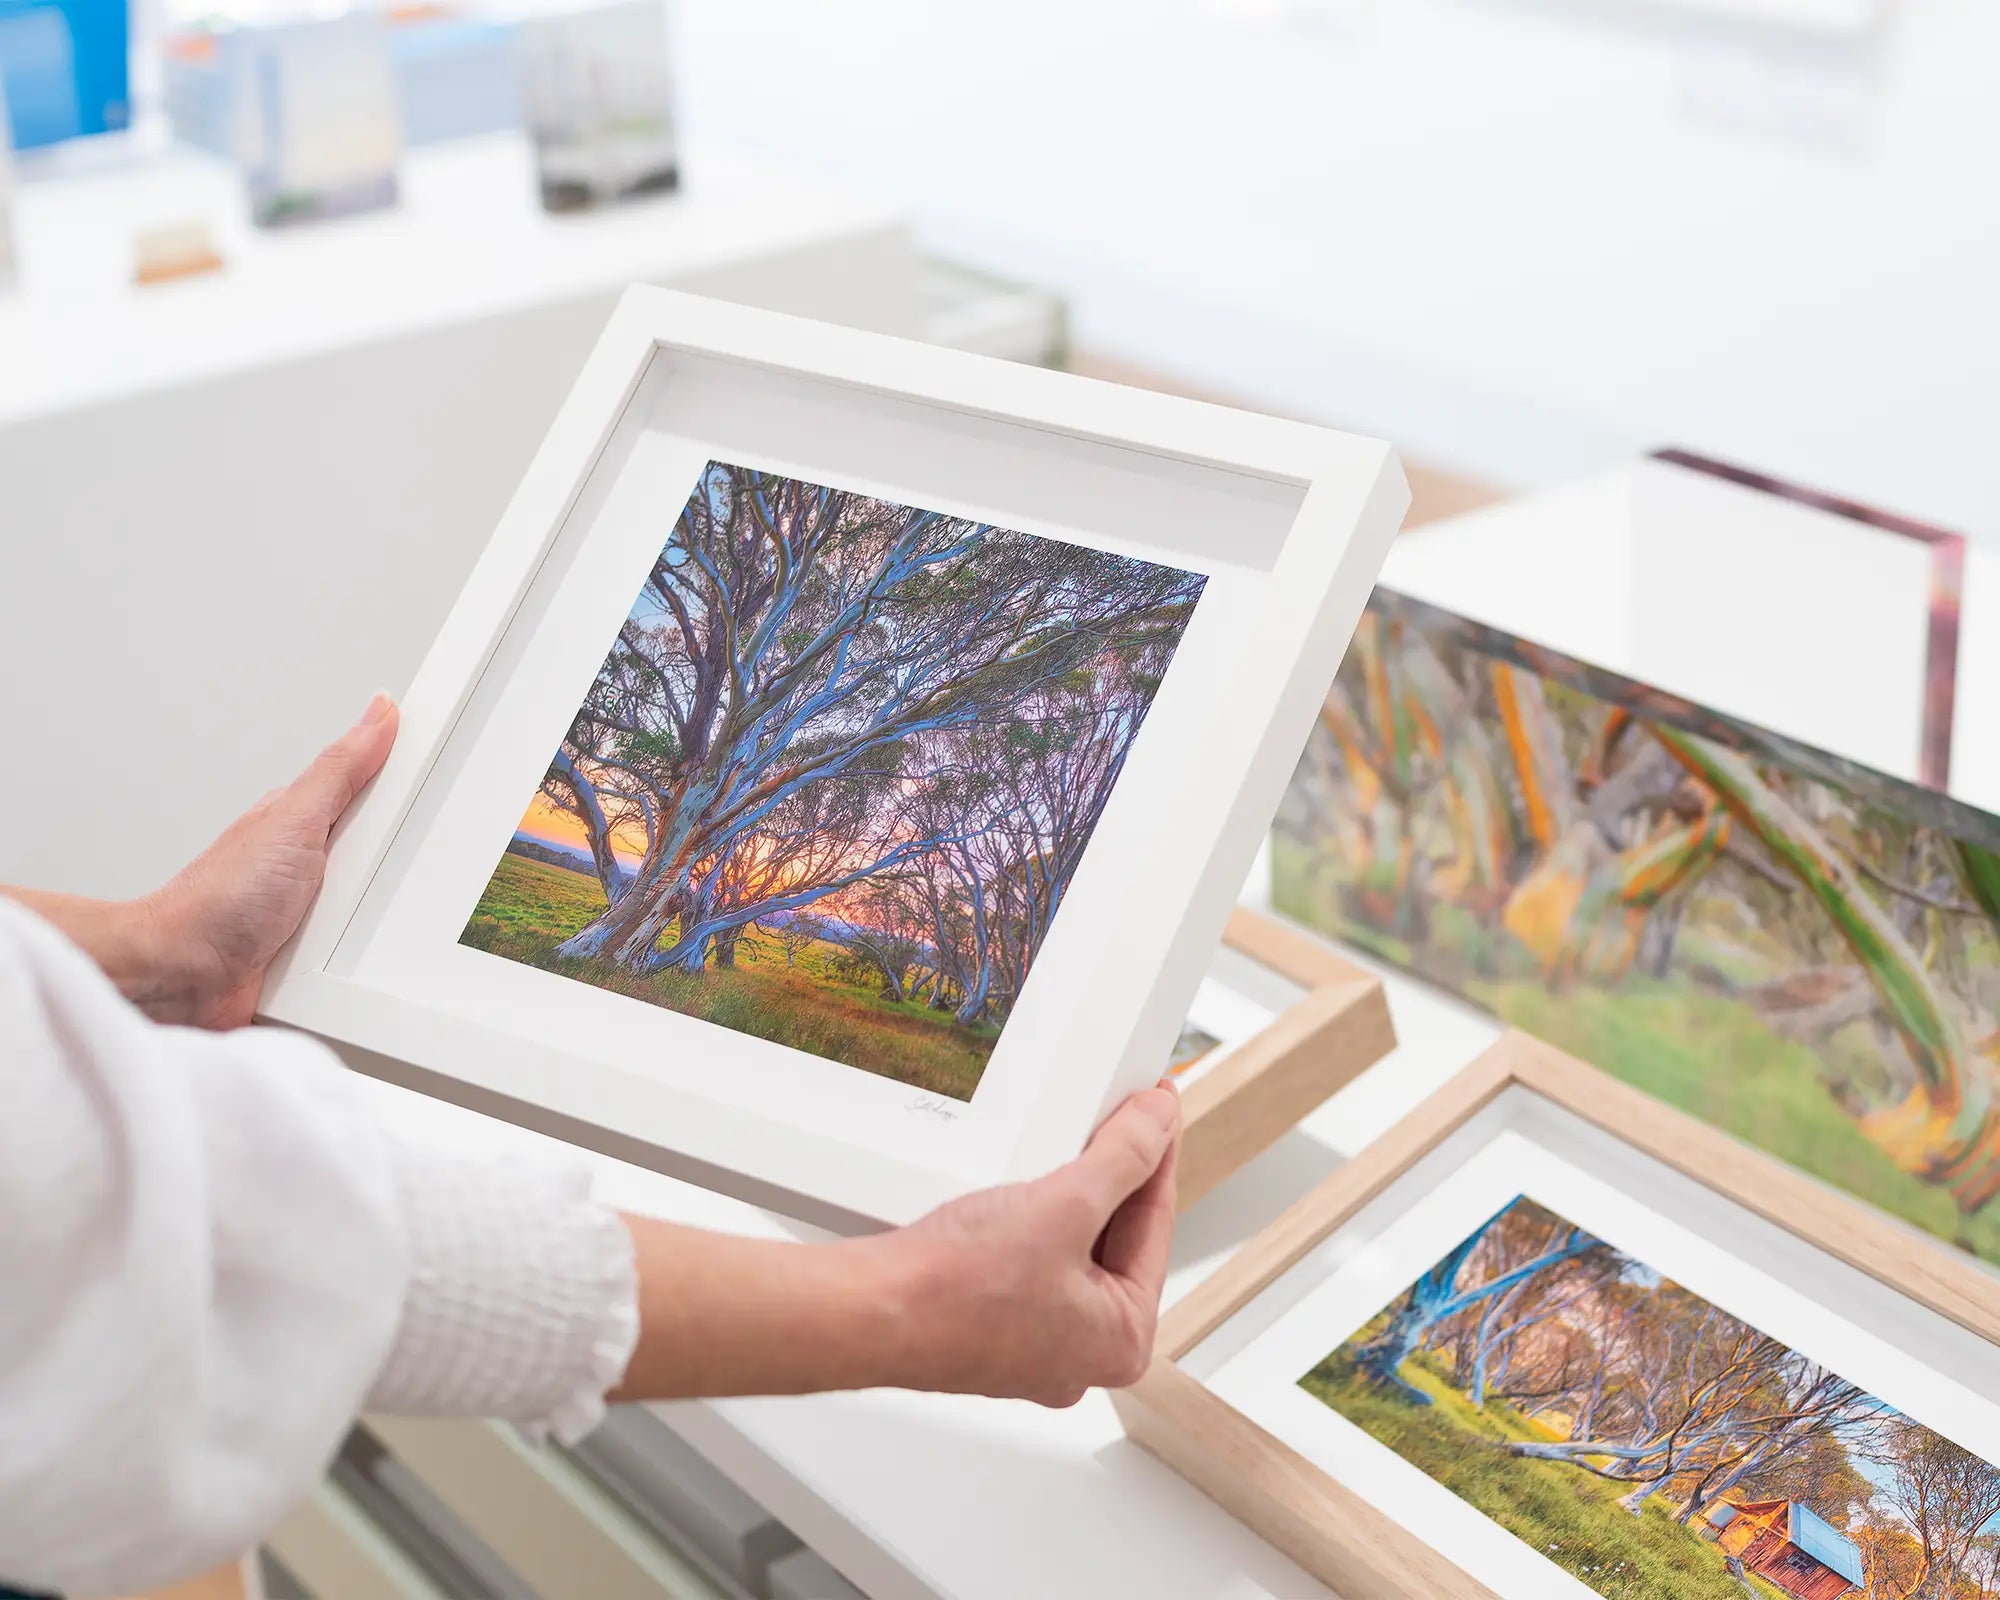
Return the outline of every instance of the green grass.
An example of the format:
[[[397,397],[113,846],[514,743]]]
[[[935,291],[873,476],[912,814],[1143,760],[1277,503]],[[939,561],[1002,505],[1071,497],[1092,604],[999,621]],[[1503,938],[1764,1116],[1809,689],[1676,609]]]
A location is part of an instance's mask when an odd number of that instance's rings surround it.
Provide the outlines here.
[[[1537,983],[1474,984],[1468,996],[1504,1020],[1604,1068],[1614,1075],[1824,1180],[1942,1237],[1955,1240],[1990,1261],[2000,1261],[2000,1227],[1991,1208],[1963,1219],[1947,1193],[1896,1167],[1840,1106],[1820,1079],[1825,1066],[1810,1048],[1769,1031],[1747,1003],[1656,980],[1632,977],[1613,990],[1582,987],[1556,996]]]
[[[925,1007],[885,1000],[872,988],[845,981],[834,968],[835,947],[818,941],[797,952],[791,966],[777,941],[752,934],[738,941],[735,968],[636,976],[606,961],[558,961],[554,949],[604,908],[604,897],[594,877],[509,853],[503,856],[460,938],[463,944],[731,1029],[961,1100],[970,1100],[999,1033],[991,1027],[963,1028]]]
[[[1547,1437],[1501,1401],[1479,1410],[1423,1356],[1405,1363],[1401,1374],[1434,1400],[1429,1408],[1400,1399],[1359,1375],[1349,1355],[1338,1350],[1299,1381],[1303,1388],[1607,1600],[1744,1600],[1745,1589],[1728,1574],[1720,1550],[1674,1520],[1675,1510],[1655,1498],[1637,1517],[1615,1503],[1626,1488],[1562,1463],[1518,1458],[1505,1453],[1507,1442]],[[1755,1592],[1776,1594],[1765,1585]]]
[[[1806,1046],[1770,1030],[1747,1002],[1701,990],[1690,981],[1629,975],[1610,988],[1580,984],[1555,994],[1541,982],[1515,942],[1453,907],[1434,908],[1428,937],[1419,948],[1343,918],[1329,858],[1280,833],[1273,837],[1273,900],[1278,909],[1460,993],[1500,1018],[1829,1183],[2000,1265],[2000,1212],[1993,1206],[1964,1218],[1946,1191],[1896,1167],[1825,1086],[1830,1064]],[[1739,978],[1770,976],[1755,969],[1758,953],[1746,942],[1726,936],[1706,942],[1697,928],[1682,934],[1682,955],[1695,953]],[[1843,1057],[1838,1037],[1829,1046],[1832,1067],[1865,1082],[1875,1065],[1862,1053]]]

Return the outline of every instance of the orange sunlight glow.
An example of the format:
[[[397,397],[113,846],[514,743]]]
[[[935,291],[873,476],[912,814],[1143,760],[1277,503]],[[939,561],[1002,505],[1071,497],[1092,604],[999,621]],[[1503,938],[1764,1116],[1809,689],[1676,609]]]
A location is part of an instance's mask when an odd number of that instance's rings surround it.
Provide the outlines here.
[[[538,790],[517,826],[517,832],[543,843],[589,856],[589,837],[580,819],[554,805]],[[772,863],[770,842],[757,838],[733,871],[748,871],[754,890],[753,898],[761,899],[793,888],[808,876],[805,862]],[[865,926],[875,926],[875,919],[858,911],[859,895],[845,889],[821,897],[806,909],[813,914],[834,917]],[[635,824],[627,822],[612,830],[613,854],[628,868],[637,868],[645,847],[645,837]],[[858,853],[844,866],[860,866],[864,858]]]
[[[588,855],[590,848],[587,833],[580,819],[556,807],[538,790],[517,826],[517,832],[551,845],[576,850]],[[613,852],[624,865],[636,866],[643,852],[645,842],[643,834],[628,824],[612,829]]]

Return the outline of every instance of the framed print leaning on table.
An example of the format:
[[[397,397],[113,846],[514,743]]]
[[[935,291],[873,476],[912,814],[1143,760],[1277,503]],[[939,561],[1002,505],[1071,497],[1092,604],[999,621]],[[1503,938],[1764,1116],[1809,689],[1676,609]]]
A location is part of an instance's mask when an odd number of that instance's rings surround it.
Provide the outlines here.
[[[904,1221],[965,1190],[1043,1171],[1074,1154],[1112,1104],[1158,1077],[1407,499],[1386,447],[1326,431],[662,291],[637,289],[623,300],[407,698],[397,751],[333,851],[326,891],[266,1000],[265,1018],[321,1032],[360,1066],[826,1225],[851,1229]]]
[[[1929,787],[1912,784],[1424,602],[1378,587],[1277,817],[1272,898],[1280,910],[1402,967],[1994,1265],[2000,1258],[2000,818]]]
[[[2000,1492],[2000,1283],[1975,1262],[1923,1245],[1905,1229],[1525,1035],[1512,1034],[1274,1224],[1165,1315],[1152,1371],[1115,1401],[1129,1433],[1350,1600],[1585,1597],[1733,1600],[1744,1592],[1818,1600],[1978,1593],[1992,1581]]]

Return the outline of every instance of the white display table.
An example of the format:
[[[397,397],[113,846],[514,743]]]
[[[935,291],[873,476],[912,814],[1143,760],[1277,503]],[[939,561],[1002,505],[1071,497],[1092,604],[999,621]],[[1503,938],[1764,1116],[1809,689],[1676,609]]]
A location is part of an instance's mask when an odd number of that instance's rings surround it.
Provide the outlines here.
[[[680,1403],[655,1408],[677,1432],[874,1600],[968,1600],[1155,1595],[1185,1600],[1307,1600],[1325,1589],[1125,1438],[1101,1392],[1065,1412],[981,1399],[875,1391],[819,1397]],[[1180,1224],[1168,1294],[1182,1294],[1240,1244],[1499,1036],[1494,1022],[1393,973],[1385,973],[1400,1047],[1261,1157],[1206,1197]],[[779,1237],[799,1231],[766,1213],[616,1161],[595,1157],[603,1197],[624,1209],[725,1230]],[[540,1137],[373,1080],[362,1080],[389,1114],[442,1140],[532,1141]]]
[[[353,717],[374,689],[405,687],[623,287],[642,280],[891,332],[916,332],[923,317],[917,258],[898,215],[722,152],[689,151],[685,193],[592,215],[552,219],[537,208],[525,144],[502,135],[413,154],[398,210],[279,233],[252,233],[233,175],[204,158],[174,154],[29,179],[17,192],[22,289],[0,297],[0,684],[0,747],[60,769],[60,802],[16,790],[0,808],[0,879],[115,896],[146,889]],[[229,265],[221,274],[140,289],[129,284],[133,230],[189,214],[210,219]]]

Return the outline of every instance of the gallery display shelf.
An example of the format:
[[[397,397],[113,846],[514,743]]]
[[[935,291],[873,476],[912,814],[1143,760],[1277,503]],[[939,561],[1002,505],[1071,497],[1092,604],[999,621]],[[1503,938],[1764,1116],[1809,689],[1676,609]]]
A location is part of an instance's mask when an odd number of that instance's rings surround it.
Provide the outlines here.
[[[239,177],[228,165],[178,146],[81,153],[64,164],[24,170],[14,196],[19,285],[0,299],[0,425],[152,390],[586,297],[613,297],[631,282],[658,282],[723,295],[752,273],[762,293],[739,294],[789,311],[909,333],[920,323],[918,270],[900,212],[729,149],[691,148],[682,188],[669,196],[568,217],[540,210],[526,138],[506,132],[407,152],[397,206],[370,214],[271,231],[250,226]],[[220,270],[167,284],[134,283],[134,238],[142,229],[199,222],[223,261]],[[785,257],[821,253],[834,241],[865,242],[870,257],[846,270],[786,271]]]

